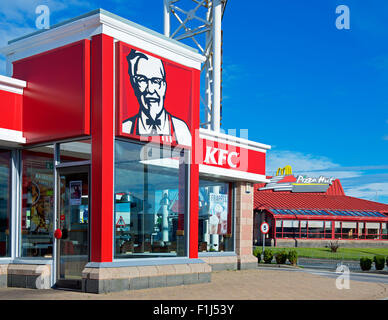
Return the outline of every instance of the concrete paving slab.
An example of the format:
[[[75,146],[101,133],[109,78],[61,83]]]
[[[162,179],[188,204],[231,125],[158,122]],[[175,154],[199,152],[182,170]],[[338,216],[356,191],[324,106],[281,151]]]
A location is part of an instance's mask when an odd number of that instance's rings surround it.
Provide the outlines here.
[[[97,294],[48,289],[42,290],[18,288],[0,288],[0,300],[101,300],[186,300],[190,299],[197,300],[204,300],[209,299],[224,300],[228,299],[235,300],[296,300],[372,300],[388,298],[388,283],[370,282],[350,280],[350,289],[344,289],[340,290],[336,288],[336,278],[304,272],[298,272],[284,269],[276,270],[264,269],[229,271],[218,271],[211,274],[212,282],[189,285],[183,285],[172,287],[156,288]]]

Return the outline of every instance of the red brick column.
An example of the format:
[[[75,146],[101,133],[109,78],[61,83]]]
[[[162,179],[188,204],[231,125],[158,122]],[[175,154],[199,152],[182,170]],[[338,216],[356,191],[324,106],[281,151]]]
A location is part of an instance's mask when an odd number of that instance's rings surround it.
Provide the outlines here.
[[[235,190],[235,203],[236,225],[235,239],[238,268],[243,269],[253,268],[257,266],[257,259],[253,255],[252,251],[253,243],[253,186],[249,183],[249,193],[247,193],[247,183],[237,182]]]

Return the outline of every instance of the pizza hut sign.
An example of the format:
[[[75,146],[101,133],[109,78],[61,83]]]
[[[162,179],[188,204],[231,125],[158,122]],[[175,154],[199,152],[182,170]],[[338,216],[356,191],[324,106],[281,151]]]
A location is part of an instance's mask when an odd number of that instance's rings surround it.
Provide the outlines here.
[[[298,175],[297,178],[296,183],[300,183],[309,184],[313,183],[326,184],[330,184],[330,186],[335,178],[329,178],[322,176],[318,177],[320,178],[305,177],[307,176]]]

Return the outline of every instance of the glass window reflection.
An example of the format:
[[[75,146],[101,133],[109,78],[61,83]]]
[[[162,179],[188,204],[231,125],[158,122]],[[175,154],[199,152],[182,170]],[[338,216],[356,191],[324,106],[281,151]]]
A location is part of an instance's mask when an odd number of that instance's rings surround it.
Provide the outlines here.
[[[53,147],[51,146],[24,150],[22,154],[23,172],[22,199],[22,236],[21,253],[23,257],[52,257],[53,243],[52,237],[53,229],[54,195],[54,176]]]
[[[186,166],[183,162],[185,151],[176,151],[172,149],[126,142],[117,140],[115,146],[115,258],[146,258],[163,257],[186,256],[185,214],[186,210]]]
[[[199,252],[213,252],[234,251],[233,226],[233,211],[231,207],[231,190],[229,183],[213,181],[201,178],[199,181],[199,207],[198,226]]]
[[[11,152],[6,150],[0,150],[0,257],[10,256],[10,185],[11,181],[10,176],[10,170]]]

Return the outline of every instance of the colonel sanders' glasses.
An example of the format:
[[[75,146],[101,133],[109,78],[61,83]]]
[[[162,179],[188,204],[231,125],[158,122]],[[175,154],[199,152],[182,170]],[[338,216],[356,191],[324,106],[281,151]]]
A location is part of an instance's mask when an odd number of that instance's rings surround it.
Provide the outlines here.
[[[148,89],[152,91],[152,89],[160,89],[161,85],[164,81],[164,79],[156,77],[150,78],[140,75],[135,75],[134,78],[135,82],[139,87],[140,90],[143,91],[148,87]]]

